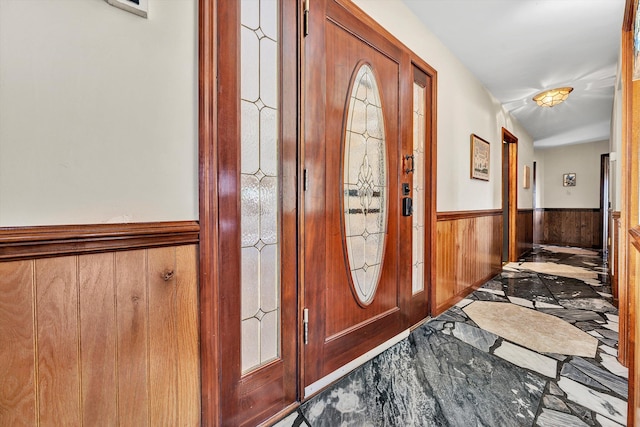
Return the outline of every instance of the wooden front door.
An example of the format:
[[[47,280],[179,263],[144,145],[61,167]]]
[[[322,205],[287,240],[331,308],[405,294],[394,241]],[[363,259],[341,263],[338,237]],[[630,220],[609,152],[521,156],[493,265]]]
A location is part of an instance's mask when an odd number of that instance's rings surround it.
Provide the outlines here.
[[[305,48],[304,166],[306,175],[304,197],[304,315],[308,321],[303,334],[304,347],[303,382],[306,397],[323,387],[316,382],[407,329],[411,281],[411,257],[399,258],[400,242],[411,248],[411,216],[403,216],[402,182],[411,182],[402,171],[403,148],[401,142],[405,131],[400,123],[410,123],[411,107],[401,109],[401,103],[410,100],[412,79],[411,70],[402,59],[406,52],[363,23],[353,12],[353,7],[334,0],[313,1]],[[401,94],[401,75],[408,76],[407,93]]]

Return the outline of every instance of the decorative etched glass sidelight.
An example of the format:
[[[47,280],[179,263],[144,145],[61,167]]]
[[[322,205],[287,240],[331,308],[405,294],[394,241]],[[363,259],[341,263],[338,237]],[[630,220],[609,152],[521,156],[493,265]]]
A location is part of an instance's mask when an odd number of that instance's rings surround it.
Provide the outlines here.
[[[241,246],[241,368],[244,373],[261,366],[278,357],[280,352],[280,267],[279,226],[278,113],[279,74],[278,63],[278,2],[274,0],[241,0],[241,54]]]
[[[426,88],[414,82],[413,89],[413,152],[414,160],[413,185],[412,246],[412,289],[413,295],[424,290],[424,275],[425,221],[425,185],[424,154],[426,125],[425,120]]]
[[[362,64],[356,72],[351,91],[346,119],[344,153],[344,186],[343,190],[345,235],[345,242],[354,293],[361,304],[366,305],[373,301],[380,278],[386,240],[388,210],[387,205],[387,165],[385,135],[381,98],[373,71],[370,65]]]

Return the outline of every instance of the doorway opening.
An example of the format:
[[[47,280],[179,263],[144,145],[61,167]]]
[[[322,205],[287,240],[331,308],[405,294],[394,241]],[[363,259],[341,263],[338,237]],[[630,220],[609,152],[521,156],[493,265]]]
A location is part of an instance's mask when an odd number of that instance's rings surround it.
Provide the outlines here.
[[[517,260],[517,230],[516,226],[517,214],[517,146],[518,138],[506,129],[502,127],[502,190],[503,232],[503,239],[502,262],[506,263]]]

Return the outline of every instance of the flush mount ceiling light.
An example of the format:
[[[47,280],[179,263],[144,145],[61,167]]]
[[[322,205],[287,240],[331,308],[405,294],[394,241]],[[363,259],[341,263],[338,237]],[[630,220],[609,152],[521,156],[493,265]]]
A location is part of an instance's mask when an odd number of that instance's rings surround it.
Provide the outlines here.
[[[562,87],[548,90],[538,94],[532,98],[539,106],[544,107],[552,107],[556,105],[561,103],[566,100],[569,94],[574,89],[571,87]]]

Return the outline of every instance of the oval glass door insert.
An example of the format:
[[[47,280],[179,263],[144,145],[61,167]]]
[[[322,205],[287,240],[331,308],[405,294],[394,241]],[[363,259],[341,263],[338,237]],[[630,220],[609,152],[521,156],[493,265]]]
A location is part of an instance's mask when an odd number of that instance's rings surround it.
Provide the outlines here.
[[[365,63],[360,65],[351,84],[351,90],[346,118],[343,159],[344,195],[343,195],[345,243],[353,291],[359,304],[366,306],[373,301],[380,278],[385,249],[388,211],[387,206],[387,165],[385,135],[382,106],[377,83],[371,66]]]

